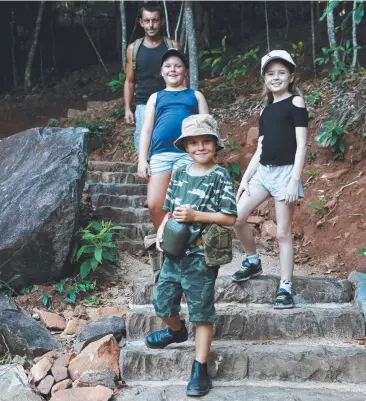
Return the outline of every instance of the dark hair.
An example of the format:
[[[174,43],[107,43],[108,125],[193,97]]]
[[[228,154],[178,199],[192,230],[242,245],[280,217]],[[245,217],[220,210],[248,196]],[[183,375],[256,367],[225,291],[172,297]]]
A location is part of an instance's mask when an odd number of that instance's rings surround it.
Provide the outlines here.
[[[152,12],[158,12],[160,16],[160,18],[162,18],[164,17],[163,12],[161,6],[157,3],[147,3],[140,7],[139,14],[139,18],[142,18],[143,11]]]

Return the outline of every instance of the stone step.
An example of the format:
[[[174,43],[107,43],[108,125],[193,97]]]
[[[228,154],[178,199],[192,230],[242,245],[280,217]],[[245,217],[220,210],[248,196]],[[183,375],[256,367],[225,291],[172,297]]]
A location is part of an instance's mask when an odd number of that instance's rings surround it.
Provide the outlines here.
[[[213,381],[213,387],[208,394],[203,399],[206,401],[242,401],[246,400],[251,401],[366,401],[366,393],[363,388],[359,389],[350,388],[350,386],[328,384],[330,385],[311,383],[312,386],[306,386],[302,383],[291,383],[284,386],[283,383],[273,382],[265,383],[258,381],[247,380],[243,382],[231,382]],[[187,383],[182,383],[152,382],[129,382],[128,386],[112,399],[112,401],[191,401],[192,398],[186,396],[186,389]]]
[[[137,171],[137,164],[133,163],[116,162],[96,161],[89,161],[88,166],[88,170],[91,171],[113,172],[125,172],[136,173]]]
[[[364,384],[366,379],[366,350],[364,346],[333,345],[275,344],[246,344],[242,341],[213,341],[208,362],[211,377],[215,380],[242,380],[246,379],[259,380],[277,380],[291,382],[344,382]],[[189,342],[167,346],[164,350],[147,348],[142,341],[128,342],[121,351],[120,364],[121,376],[127,381],[137,379],[142,381],[181,380],[188,380],[195,353],[194,343]]]
[[[315,305],[309,305],[286,310],[274,310],[270,305],[216,304],[217,319],[214,328],[214,338],[222,340],[251,340],[256,341],[279,340],[296,340],[314,338],[341,339],[351,339],[363,337],[365,333],[365,325],[362,313],[350,306],[346,307],[319,307]],[[127,330],[127,338],[131,340],[144,338],[149,333],[167,327],[160,318],[156,317],[152,304],[147,306],[135,307],[129,311],[126,324]],[[188,313],[186,305],[182,305],[181,316],[188,322]],[[194,329],[192,324],[188,323],[189,338],[194,338]]]
[[[130,240],[139,240],[143,242],[145,236],[148,235],[155,233],[155,230],[152,224],[153,223],[124,224],[125,223],[121,225],[123,225],[124,229],[122,232],[124,236]]]
[[[98,219],[105,220],[109,220],[115,223],[122,225],[126,223],[132,224],[141,223],[147,223],[151,222],[150,213],[147,208],[120,208],[108,206],[98,208],[95,212],[95,214]]]
[[[91,200],[93,207],[97,208],[105,206],[124,208],[128,207],[141,208],[146,206],[147,196],[143,195],[130,195],[132,196],[124,195],[111,195],[98,193],[92,195]]]
[[[147,191],[147,184],[117,184],[95,183],[86,183],[85,186],[84,191],[91,194],[95,194],[102,193],[100,194],[119,195],[145,195],[146,197]]]
[[[146,184],[146,180],[139,177],[136,173],[114,172],[88,171],[86,181],[89,182],[98,182],[118,184],[124,183],[131,184]]]
[[[260,303],[273,303],[274,298],[279,285],[279,278],[275,276],[265,276],[263,275],[244,282],[237,283],[232,281],[230,276],[218,276],[215,288],[215,302]],[[311,303],[346,303],[352,301],[352,286],[350,282],[344,279],[321,277],[294,277],[293,282],[293,287],[294,299],[296,304]],[[134,305],[151,304],[153,299],[154,283],[148,279],[144,278],[138,278],[134,283],[133,299],[132,301]]]
[[[128,239],[130,240],[121,241],[117,241],[118,248],[123,251],[124,251],[128,252],[132,254],[136,254],[139,253],[140,255],[145,254],[147,255],[147,251],[145,251],[144,241],[140,240],[132,240]]]

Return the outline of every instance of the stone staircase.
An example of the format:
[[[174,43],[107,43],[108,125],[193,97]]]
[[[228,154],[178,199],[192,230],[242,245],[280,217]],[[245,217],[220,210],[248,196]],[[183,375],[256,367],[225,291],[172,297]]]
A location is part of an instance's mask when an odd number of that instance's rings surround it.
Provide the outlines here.
[[[132,163],[104,162],[91,161],[88,165],[88,170],[85,188],[85,191],[91,195],[91,201],[95,217],[101,220],[110,220],[125,227],[124,233],[126,239],[118,242],[120,249],[127,251],[133,254],[144,252],[144,245],[143,240],[146,235],[154,233],[154,230],[146,203],[147,195],[147,188],[146,181],[137,176],[137,165]]]
[[[297,277],[294,281],[296,308],[289,310],[275,310],[271,307],[279,282],[276,276],[262,276],[243,283],[232,283],[229,276],[218,275],[216,289],[216,299],[217,319],[209,364],[214,387],[202,400],[312,401],[316,400],[349,401],[366,401],[366,348],[351,340],[365,336],[365,323],[363,314],[353,306],[352,284],[347,280],[323,277]],[[185,396],[185,389],[194,356],[194,334],[192,325],[188,323],[190,338],[186,343],[171,345],[163,350],[148,349],[142,340],[150,332],[164,327],[163,323],[155,316],[152,301],[154,286],[148,279],[140,278],[134,282],[133,301],[127,320],[127,345],[122,349],[120,363],[121,375],[129,385],[116,400],[133,401],[154,400],[175,401],[192,399]],[[183,304],[182,315],[188,321],[187,307]]]

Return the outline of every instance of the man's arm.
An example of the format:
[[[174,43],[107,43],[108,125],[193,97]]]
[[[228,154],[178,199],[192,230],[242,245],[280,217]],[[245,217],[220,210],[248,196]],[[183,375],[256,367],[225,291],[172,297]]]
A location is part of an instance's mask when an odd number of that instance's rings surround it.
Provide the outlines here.
[[[135,84],[135,76],[133,67],[132,56],[133,43],[128,46],[127,53],[126,74],[126,78],[124,86],[124,96],[125,118],[125,122],[128,124],[134,124],[134,115],[132,111],[132,101],[134,96]]]
[[[191,206],[187,205],[182,207],[177,207],[174,209],[173,216],[178,222],[190,222],[211,223],[215,223],[220,225],[231,226],[235,224],[236,220],[236,216],[227,214],[220,212],[209,212],[195,211]]]

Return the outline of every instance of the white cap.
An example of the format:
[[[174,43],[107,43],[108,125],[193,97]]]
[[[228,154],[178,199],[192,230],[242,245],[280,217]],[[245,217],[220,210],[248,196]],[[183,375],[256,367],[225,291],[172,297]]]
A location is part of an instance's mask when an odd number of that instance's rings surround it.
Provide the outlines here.
[[[286,51],[282,50],[274,50],[262,57],[261,62],[261,75],[264,75],[264,71],[266,66],[272,61],[276,59],[284,60],[295,67],[296,65],[293,59],[290,54]]]

